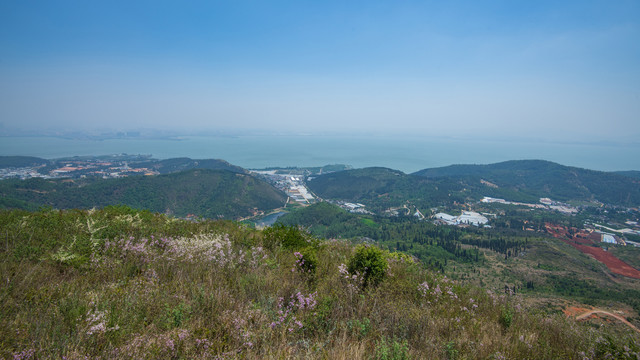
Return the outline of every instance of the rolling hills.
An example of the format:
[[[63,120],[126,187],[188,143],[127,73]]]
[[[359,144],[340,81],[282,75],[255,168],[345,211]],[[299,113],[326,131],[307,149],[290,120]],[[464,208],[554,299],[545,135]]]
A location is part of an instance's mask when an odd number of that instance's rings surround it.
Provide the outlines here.
[[[78,180],[62,179],[52,179],[7,180],[0,182],[0,206],[8,208],[34,209],[40,206],[49,206],[61,209],[103,207],[109,205],[123,204],[135,208],[183,216],[190,214],[210,218],[236,218],[250,215],[256,210],[268,210],[282,206],[286,200],[286,195],[262,180],[240,173],[223,170],[198,169],[156,176],[138,176],[115,179],[82,179]]]
[[[310,189],[322,198],[337,199],[365,203],[370,206],[381,209],[400,206],[411,200],[415,205],[428,206],[447,203],[454,201],[462,201],[471,195],[460,183],[437,179],[432,179],[406,174],[400,171],[378,167],[342,171],[318,176],[307,183]]]
[[[92,357],[115,358],[261,358],[278,357],[335,358],[582,358],[588,352],[592,358],[619,357],[639,351],[636,334],[607,323],[583,325],[561,313],[567,306],[588,304],[619,313],[637,326],[640,308],[638,279],[619,276],[575,248],[536,229],[551,218],[570,228],[582,217],[506,208],[488,228],[439,226],[412,216],[410,209],[456,204],[450,208],[469,208],[484,195],[536,202],[543,196],[559,200],[610,201],[633,205],[639,181],[627,176],[574,168],[542,161],[518,161],[487,165],[459,165],[407,174],[381,167],[339,171],[314,177],[305,184],[319,197],[366,203],[368,209],[403,208],[401,216],[350,213],[326,201],[299,208],[280,218],[280,224],[262,231],[217,218],[236,219],[284,205],[286,195],[264,181],[236,169],[179,169],[202,166],[226,166],[224,162],[169,158],[155,170],[170,174],[108,178],[0,180],[0,208],[43,209],[35,212],[0,210],[0,224],[7,238],[0,251],[8,285],[0,290],[5,303],[0,320],[0,353],[4,357],[41,357],[52,352],[69,358]],[[370,288],[351,281],[364,273],[347,269],[360,249],[374,249],[388,264],[384,281]],[[606,251],[617,252],[637,262],[637,249],[613,247]],[[176,218],[189,214],[210,218],[192,222]],[[61,209],[99,207],[98,211],[54,210],[46,207]],[[135,210],[117,204],[174,216]]]
[[[48,164],[50,162],[47,160],[42,158],[27,156],[0,156],[0,168],[7,168],[11,167],[16,168],[21,167],[36,166]]]
[[[635,170],[631,170],[629,171],[621,171],[613,172],[616,174],[625,176],[637,179],[640,179],[640,171]]]
[[[542,196],[562,201],[598,202],[615,205],[636,207],[640,204],[640,180],[620,174],[590,170],[566,166],[542,160],[519,160],[487,165],[453,165],[445,167],[426,169],[410,174],[405,174],[399,171],[383,168],[368,168],[343,171],[319,176],[310,181],[307,185],[320,197],[362,202],[368,205],[376,204],[381,207],[399,206],[409,201],[417,205],[432,206],[478,200],[485,196],[504,198],[512,201],[537,202]]]
[[[596,201],[608,204],[627,206],[638,206],[640,202],[640,180],[619,174],[565,166],[552,162],[540,160],[516,160],[487,165],[453,165],[445,167],[426,169],[413,173],[414,175],[436,180],[444,178],[462,182],[477,191],[487,188],[493,188],[495,193],[500,193],[500,188],[520,193],[524,196],[538,197],[548,197],[564,201],[574,200],[591,201]],[[496,186],[487,185],[490,183]]]
[[[233,172],[246,174],[248,172],[243,168],[231,164],[225,160],[215,159],[193,159],[185,157],[180,158],[173,158],[161,160],[154,160],[146,162],[142,162],[136,163],[136,166],[156,170],[160,173],[164,174],[194,169],[227,170]]]

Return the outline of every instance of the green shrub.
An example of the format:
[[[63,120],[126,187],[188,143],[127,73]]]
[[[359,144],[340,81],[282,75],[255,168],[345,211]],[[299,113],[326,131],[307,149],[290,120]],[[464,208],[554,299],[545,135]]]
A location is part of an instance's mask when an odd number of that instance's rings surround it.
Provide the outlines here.
[[[447,354],[447,358],[451,360],[454,360],[458,358],[459,351],[456,349],[455,342],[451,341],[447,343],[446,343],[444,347],[445,353]]]
[[[309,246],[302,249],[298,252],[293,253],[296,257],[296,266],[298,270],[312,278],[315,274],[318,262],[317,251],[314,247]]]
[[[513,310],[509,308],[505,307],[502,307],[500,318],[500,322],[505,329],[508,329],[511,325],[513,321]]]
[[[386,258],[385,260],[384,252],[377,247],[361,244],[356,247],[354,254],[349,260],[347,270],[352,274],[359,274],[362,278],[362,287],[366,289],[369,285],[376,286],[384,279],[388,265]]]
[[[366,317],[362,320],[357,319],[348,321],[347,323],[349,330],[353,333],[360,339],[364,338],[370,332],[371,328],[371,321]]]
[[[637,358],[638,351],[640,351],[640,347],[634,339],[621,337],[615,338],[610,334],[605,334],[596,338],[595,343],[595,352],[596,358],[613,359],[632,359]]]
[[[184,324],[188,320],[191,311],[191,307],[187,304],[183,302],[172,308],[167,304],[165,304],[165,313],[164,318],[161,325],[166,329],[178,328]]]
[[[62,249],[50,255],[50,259],[62,265],[66,266],[70,266],[78,268],[87,263],[89,259],[87,257],[71,252]]]
[[[386,256],[390,259],[394,259],[398,261],[405,262],[410,264],[414,264],[415,260],[413,256],[403,252],[399,252],[395,251],[393,252],[385,251]]]
[[[266,248],[273,249],[279,245],[286,249],[299,250],[309,246],[317,246],[319,241],[296,226],[286,226],[279,223],[273,226],[268,228],[263,231],[263,241]]]
[[[380,341],[376,342],[375,353],[375,360],[405,360],[409,359],[409,350],[407,340],[397,341],[399,340],[394,339],[393,342],[388,342],[386,338],[383,336]]]

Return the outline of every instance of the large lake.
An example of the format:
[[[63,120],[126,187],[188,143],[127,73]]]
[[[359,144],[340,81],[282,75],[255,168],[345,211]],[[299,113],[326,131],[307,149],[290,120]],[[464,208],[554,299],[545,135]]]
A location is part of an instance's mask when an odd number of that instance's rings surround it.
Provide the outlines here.
[[[414,137],[348,136],[263,136],[203,137],[185,137],[178,140],[160,139],[117,139],[96,141],[90,140],[73,140],[50,137],[0,137],[0,155],[24,155],[48,158],[56,158],[80,155],[101,155],[122,153],[133,154],[149,154],[156,158],[188,157],[197,159],[210,158],[224,159],[233,164],[247,168],[262,168],[272,166],[317,166],[341,163],[356,167],[383,166],[410,173],[421,169],[456,164],[485,164],[508,160],[531,159],[545,159],[567,165],[605,171],[624,170],[640,170],[640,144],[617,145],[611,144],[574,144],[522,141],[495,141],[467,139]]]

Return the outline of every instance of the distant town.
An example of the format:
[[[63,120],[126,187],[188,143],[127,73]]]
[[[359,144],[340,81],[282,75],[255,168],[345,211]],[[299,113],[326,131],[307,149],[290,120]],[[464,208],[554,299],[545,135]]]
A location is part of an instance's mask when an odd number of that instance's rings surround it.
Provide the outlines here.
[[[540,198],[539,203],[524,203],[486,196],[476,203],[460,204],[464,210],[449,211],[437,208],[421,209],[409,203],[399,207],[371,210],[366,204],[335,199],[322,199],[311,191],[306,183],[319,175],[350,169],[349,165],[329,165],[329,166],[309,168],[275,168],[248,170],[251,174],[264,179],[288,196],[287,204],[294,204],[304,207],[320,201],[326,201],[354,214],[394,217],[405,216],[432,222],[439,225],[492,228],[491,220],[499,218],[504,213],[497,211],[476,210],[484,205],[498,204],[560,213],[566,215],[577,215],[580,210],[575,206],[548,198]],[[48,160],[34,158],[33,163],[28,166],[5,166],[0,168],[0,179],[20,179],[24,180],[33,178],[54,179],[74,179],[95,178],[108,179],[132,176],[151,176],[160,174],[160,160],[154,159],[149,155],[114,154],[116,155],[76,157]],[[640,236],[640,226],[637,222],[627,221],[625,228],[616,228],[609,224],[586,223],[584,229],[572,231],[547,226],[546,231],[555,236],[565,235],[571,232],[577,232],[590,241],[622,245],[640,246],[639,242],[622,240],[625,235]],[[198,161],[184,158],[170,164],[176,168],[198,166]],[[256,212],[251,218],[265,216],[264,212]],[[535,229],[522,226],[523,230],[536,231]],[[217,159],[218,164],[233,166]],[[238,168],[240,172],[246,170]]]
[[[316,202],[316,198],[311,193],[305,184],[305,174],[300,174],[300,171],[290,172],[286,172],[282,170],[251,170],[250,172],[254,174],[259,175],[269,182],[274,186],[288,195],[291,200],[304,205],[308,205]]]
[[[95,157],[88,157],[66,158],[53,160],[43,163],[33,164],[32,166],[0,168],[0,180],[15,178],[23,180],[33,178],[43,178],[47,179],[58,178],[75,178],[98,177],[105,179],[112,178],[117,178],[135,175],[158,175],[158,171],[145,167],[136,166],[135,163],[147,162],[151,160],[151,156],[118,154],[120,155],[115,155]]]
[[[306,186],[306,181],[322,173],[323,170],[302,168],[251,170],[250,172],[263,178],[288,195],[289,200],[303,206],[310,205],[319,201],[324,201],[334,204],[351,213],[369,215],[376,215],[373,211],[369,210],[365,204],[351,202],[335,199],[321,199],[313,194],[311,190]],[[431,216],[426,216],[417,207],[405,206],[386,209],[379,215],[391,217],[406,216],[412,216],[421,220],[429,220],[439,225],[445,225],[465,227],[472,226],[478,227],[491,228],[490,219],[496,219],[499,214],[464,210],[458,215],[453,215],[443,212],[439,212],[435,209],[429,209]],[[625,241],[614,233],[640,235],[640,226],[634,222],[628,222],[629,228],[618,230],[603,225],[593,224],[582,231],[587,234],[594,234],[590,238],[605,243],[640,246],[640,244],[630,241]],[[539,203],[528,203],[509,201],[504,199],[488,197],[485,196],[479,203],[484,204],[499,204],[525,207],[538,210],[555,211],[567,215],[573,215],[578,213],[579,209],[566,203],[546,198],[540,198]],[[523,230],[534,230],[526,228]]]
[[[501,204],[523,206],[532,208],[541,209],[554,210],[566,214],[574,214],[578,212],[577,208],[573,207],[568,204],[552,200],[548,198],[540,198],[540,204],[534,204],[518,202],[513,202],[502,199],[488,197],[484,197],[480,202],[487,203],[497,203]]]

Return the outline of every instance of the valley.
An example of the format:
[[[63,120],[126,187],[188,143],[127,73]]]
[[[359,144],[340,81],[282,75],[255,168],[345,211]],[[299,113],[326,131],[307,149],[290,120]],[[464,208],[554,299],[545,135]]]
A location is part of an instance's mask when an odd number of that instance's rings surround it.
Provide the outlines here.
[[[8,179],[0,181],[1,206],[6,209],[87,209],[123,206],[174,216],[195,223],[216,219],[236,220],[239,226],[268,230],[283,227],[301,228],[311,236],[326,242],[345,241],[351,244],[373,245],[390,253],[402,253],[426,270],[460,283],[512,298],[527,309],[551,315],[564,313],[575,307],[615,313],[636,327],[640,326],[640,242],[638,199],[640,182],[625,175],[577,169],[540,161],[510,162],[481,167],[474,166],[433,169],[411,174],[384,168],[353,169],[344,165],[310,168],[243,169],[219,160],[170,159],[161,161],[145,158],[143,162],[128,162],[158,172],[147,176],[134,174],[117,178],[83,177]],[[590,318],[584,321],[624,332],[623,327]]]

